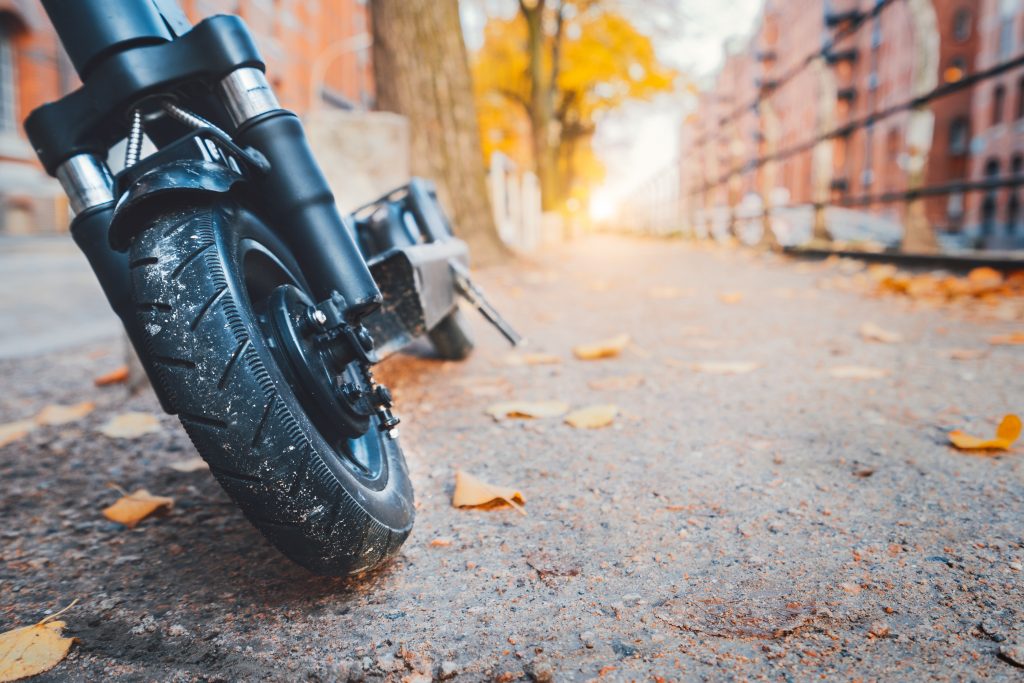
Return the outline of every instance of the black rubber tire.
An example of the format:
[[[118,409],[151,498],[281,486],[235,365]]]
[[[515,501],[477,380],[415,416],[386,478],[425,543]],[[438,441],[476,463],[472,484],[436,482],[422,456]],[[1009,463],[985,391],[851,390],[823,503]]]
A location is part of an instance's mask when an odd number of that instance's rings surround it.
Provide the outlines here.
[[[438,357],[445,360],[458,361],[464,360],[470,356],[474,347],[473,337],[468,322],[460,309],[456,308],[428,332],[428,337],[433,346]]]
[[[343,576],[371,569],[395,553],[411,531],[414,516],[413,491],[399,443],[378,431],[375,421],[364,439],[379,439],[382,473],[372,485],[360,479],[316,429],[274,358],[261,332],[247,289],[241,254],[256,244],[288,266],[290,275],[298,272],[291,257],[254,214],[226,199],[202,206],[177,209],[156,217],[131,246],[132,292],[146,335],[144,353],[156,368],[157,386],[181,421],[194,444],[224,489],[268,540],[289,558],[317,574]]]

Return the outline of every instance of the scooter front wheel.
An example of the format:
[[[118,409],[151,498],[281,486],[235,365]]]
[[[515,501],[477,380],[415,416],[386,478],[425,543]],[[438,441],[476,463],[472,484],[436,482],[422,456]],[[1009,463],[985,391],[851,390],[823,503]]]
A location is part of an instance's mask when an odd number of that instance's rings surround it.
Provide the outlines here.
[[[371,414],[367,431],[359,436],[324,409],[324,397],[311,395],[298,380],[268,322],[281,291],[304,292],[308,287],[293,257],[256,215],[226,198],[199,206],[169,210],[152,219],[131,246],[132,294],[145,335],[143,353],[156,370],[156,389],[176,413],[217,480],[254,525],[287,557],[317,574],[341,576],[369,570],[395,554],[412,529],[414,515],[413,492],[398,438],[380,431],[376,416]],[[341,374],[351,389],[362,381],[354,363]]]

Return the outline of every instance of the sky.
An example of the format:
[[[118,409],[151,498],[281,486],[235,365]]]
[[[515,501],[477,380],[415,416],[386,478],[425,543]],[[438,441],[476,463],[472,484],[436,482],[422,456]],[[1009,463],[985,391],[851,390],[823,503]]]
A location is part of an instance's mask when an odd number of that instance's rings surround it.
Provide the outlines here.
[[[606,183],[594,194],[605,207],[613,206],[638,186],[674,161],[678,155],[679,131],[683,117],[693,105],[692,98],[684,95],[662,96],[652,103],[633,103],[600,122],[594,145],[607,170]],[[678,0],[684,18],[680,27],[670,35],[655,36],[656,48],[663,61],[678,69],[699,86],[711,79],[721,63],[723,44],[728,39],[749,34],[764,0]],[[515,3],[508,0],[474,0],[461,3],[466,41],[470,51],[479,48],[487,16],[511,16],[515,11]]]

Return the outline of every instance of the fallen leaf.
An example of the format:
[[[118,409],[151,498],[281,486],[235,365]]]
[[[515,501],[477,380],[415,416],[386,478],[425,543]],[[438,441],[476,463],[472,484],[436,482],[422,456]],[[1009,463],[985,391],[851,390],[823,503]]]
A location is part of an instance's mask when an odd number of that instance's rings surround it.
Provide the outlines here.
[[[566,423],[578,429],[596,429],[608,426],[613,422],[618,413],[617,406],[610,404],[603,404],[590,406],[576,410],[568,414],[565,418]]]
[[[948,436],[951,443],[957,448],[963,450],[996,450],[1005,451],[1010,449],[1020,436],[1022,431],[1022,422],[1018,416],[1011,414],[1004,417],[997,429],[995,438],[985,439],[968,435],[958,429],[950,432]]]
[[[99,376],[94,379],[94,385],[98,387],[106,386],[123,383],[127,381],[129,376],[129,369],[127,365],[123,365],[110,372]]]
[[[1008,334],[993,336],[988,341],[989,344],[994,346],[1015,345],[1024,345],[1024,331],[1019,331]]]
[[[35,419],[38,424],[43,425],[61,425],[78,420],[87,415],[94,410],[95,406],[94,402],[83,402],[70,406],[56,405],[48,405],[42,409]]]
[[[967,277],[967,281],[975,295],[981,294],[1002,287],[1004,280],[1003,274],[990,267],[979,267],[970,271]]]
[[[867,341],[877,342],[889,344],[901,343],[904,340],[901,334],[887,330],[871,322],[866,322],[860,327],[859,332],[862,338]]]
[[[0,683],[5,683],[37,675],[53,668],[65,658],[76,638],[67,638],[62,635],[66,623],[55,618],[78,602],[75,600],[67,607],[31,626],[19,628],[0,634]]]
[[[489,407],[486,412],[498,421],[511,418],[526,419],[537,419],[558,417],[566,413],[570,409],[570,405],[557,401],[539,401],[535,402],[523,401],[510,401],[496,404]]]
[[[984,358],[988,355],[988,351],[983,349],[951,349],[943,353],[945,356],[953,360],[962,361],[975,360]]]
[[[719,294],[719,299],[722,303],[729,304],[736,304],[742,302],[744,298],[744,292],[724,292]]]
[[[528,353],[526,354],[509,354],[505,359],[505,363],[510,366],[543,365],[553,365],[560,364],[563,360],[558,356],[542,353]]]
[[[33,420],[22,420],[0,425],[0,447],[2,447],[19,440],[28,435],[38,424]]]
[[[123,438],[128,439],[137,438],[144,435],[161,431],[160,423],[157,417],[151,413],[129,412],[114,416],[100,428],[99,432],[111,438]]]
[[[117,501],[102,511],[103,515],[112,521],[122,524],[130,529],[134,528],[143,520],[155,514],[161,516],[168,513],[174,505],[174,498],[153,495],[145,489],[139,489],[133,493],[124,495]]]
[[[449,537],[438,537],[431,540],[429,544],[432,547],[450,547],[453,543],[453,539]]]
[[[759,368],[759,364],[755,362],[737,361],[706,361],[687,364],[689,368],[695,371],[707,374],[722,375],[736,375],[749,373]]]
[[[522,507],[526,503],[522,493],[516,489],[497,486],[487,483],[461,470],[457,470],[455,474],[455,485],[452,501],[453,506],[459,508],[470,507],[484,509],[494,509],[507,506],[511,506],[522,514],[526,514]]]
[[[587,284],[588,291],[595,292],[604,292],[609,291],[612,287],[612,282],[605,280],[593,280]]]
[[[863,380],[880,379],[888,376],[889,372],[883,369],[861,366],[837,366],[829,370],[829,374],[833,377],[843,379]]]
[[[181,473],[189,473],[208,470],[210,466],[200,457],[195,457],[190,459],[173,462],[167,465],[168,468]]]
[[[574,355],[579,359],[584,360],[595,360],[616,357],[631,343],[631,337],[627,334],[621,334],[613,338],[591,344],[576,346],[573,350]]]
[[[644,377],[640,375],[625,375],[621,376],[615,376],[592,380],[587,383],[591,389],[599,391],[625,391],[637,388],[643,385],[646,381]]]

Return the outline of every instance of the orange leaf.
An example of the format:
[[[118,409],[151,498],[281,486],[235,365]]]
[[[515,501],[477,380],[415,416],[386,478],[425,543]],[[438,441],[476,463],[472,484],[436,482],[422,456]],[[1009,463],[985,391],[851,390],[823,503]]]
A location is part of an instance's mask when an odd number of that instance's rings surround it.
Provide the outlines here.
[[[566,423],[578,429],[597,429],[611,425],[618,413],[618,406],[608,404],[585,407],[574,411],[568,414],[565,418]]]
[[[129,373],[129,369],[127,365],[123,365],[110,372],[99,376],[94,379],[94,385],[99,387],[123,383],[128,380]]]
[[[1008,334],[993,336],[988,340],[989,344],[994,346],[1007,345],[1024,345],[1024,331],[1019,331]]]
[[[631,337],[627,334],[621,334],[615,337],[591,344],[576,346],[573,350],[574,355],[579,359],[584,360],[595,360],[616,357],[631,343]]]
[[[133,439],[144,435],[161,431],[159,419],[154,415],[148,413],[134,412],[130,412],[114,416],[99,429],[100,433],[112,438],[120,438]]]
[[[66,622],[54,619],[75,604],[76,599],[71,605],[31,626],[19,628],[0,634],[0,683],[5,683],[37,675],[53,668],[65,658],[76,638],[66,638],[62,634]]]
[[[645,378],[640,375],[625,375],[623,376],[615,376],[592,380],[588,382],[588,386],[592,389],[600,391],[624,391],[634,389],[642,386],[645,382]]]
[[[960,450],[996,450],[1005,451],[1010,449],[1020,436],[1022,431],[1022,422],[1018,416],[1011,414],[1005,416],[997,429],[995,438],[985,439],[968,435],[958,429],[949,433],[950,442]]]
[[[517,401],[497,403],[489,407],[486,412],[499,421],[512,418],[525,419],[537,419],[557,417],[566,413],[569,409],[569,405],[558,401],[541,401],[537,402]]]
[[[41,412],[35,418],[36,422],[41,425],[61,425],[78,420],[87,415],[94,410],[95,406],[94,402],[82,402],[75,405],[68,406],[56,405],[49,405],[43,408]]]
[[[729,304],[736,304],[741,303],[744,297],[744,292],[724,292],[719,295],[719,299],[722,303]]]
[[[877,342],[891,344],[903,342],[903,338],[901,334],[887,330],[871,322],[866,322],[860,327],[859,332],[862,338],[867,341]]]
[[[833,377],[843,379],[863,380],[880,379],[885,377],[889,374],[887,370],[876,368],[861,366],[839,366],[830,369],[829,374]]]
[[[124,495],[116,502],[102,511],[103,515],[110,520],[124,525],[130,529],[136,526],[145,519],[155,514],[163,515],[169,512],[173,506],[175,500],[169,497],[155,496],[143,488],[132,493]]]
[[[494,509],[509,506],[513,507],[522,514],[526,514],[522,507],[526,502],[521,492],[512,488],[496,486],[485,482],[461,470],[457,470],[455,474],[455,485],[452,501],[453,506],[459,508],[470,507],[484,509]]]
[[[537,365],[553,365],[560,364],[563,360],[559,357],[551,354],[539,353],[529,353],[525,354],[511,354],[505,357],[506,364],[512,366]]]

